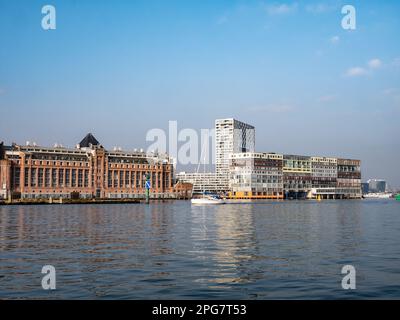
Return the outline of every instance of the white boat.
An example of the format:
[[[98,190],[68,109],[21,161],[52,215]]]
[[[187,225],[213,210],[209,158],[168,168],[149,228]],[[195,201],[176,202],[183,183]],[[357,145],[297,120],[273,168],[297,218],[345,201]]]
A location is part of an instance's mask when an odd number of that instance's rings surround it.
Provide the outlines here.
[[[200,205],[216,205],[225,204],[225,202],[223,199],[213,196],[205,195],[201,198],[197,198],[191,199],[191,203],[193,204]]]
[[[363,195],[363,198],[370,199],[388,199],[392,197],[392,194],[390,193],[368,193]]]
[[[211,193],[207,193],[204,186],[201,196],[202,197],[196,198],[192,198],[191,200],[191,204],[196,205],[214,205],[225,204],[225,202],[221,197],[216,194]],[[196,172],[198,174],[201,162],[202,161],[199,161],[199,163]],[[203,148],[207,146],[204,144],[201,152],[200,159],[203,154]],[[203,161],[204,167],[204,174],[205,172],[205,165],[206,161],[204,156],[204,163]],[[196,179],[193,185],[193,187],[196,182]],[[193,190],[192,188],[192,192],[193,194]]]

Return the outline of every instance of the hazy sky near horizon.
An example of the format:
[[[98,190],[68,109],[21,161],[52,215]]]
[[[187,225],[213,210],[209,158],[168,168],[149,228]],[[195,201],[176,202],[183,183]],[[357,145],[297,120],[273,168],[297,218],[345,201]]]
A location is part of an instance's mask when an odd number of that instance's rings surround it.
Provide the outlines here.
[[[400,186],[400,172],[398,168],[400,156],[400,1],[211,1],[151,1],[92,1],[54,0],[42,1],[0,0],[0,141],[23,143],[28,140],[43,145],[52,145],[56,142],[73,147],[89,131],[106,147],[120,146],[126,149],[146,147],[146,132],[153,128],[168,129],[168,120],[178,120],[178,128],[213,128],[215,118],[233,117],[256,126],[256,150],[295,154],[337,156],[362,159],[363,165],[363,180],[370,178],[385,178],[394,186]],[[57,30],[44,31],[41,27],[41,7],[46,4],[54,5],[57,11]],[[357,29],[351,31],[341,28],[341,7],[346,4],[355,5],[357,15]]]

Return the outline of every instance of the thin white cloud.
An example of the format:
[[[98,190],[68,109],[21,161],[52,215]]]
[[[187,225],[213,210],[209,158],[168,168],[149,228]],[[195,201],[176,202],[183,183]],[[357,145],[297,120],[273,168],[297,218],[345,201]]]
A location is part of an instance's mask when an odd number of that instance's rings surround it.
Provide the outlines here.
[[[340,37],[338,36],[334,36],[330,38],[330,42],[333,44],[338,44],[340,40]]]
[[[359,67],[352,67],[347,70],[345,75],[348,77],[351,77],[364,76],[368,74],[368,72],[365,68]]]
[[[319,97],[317,101],[320,102],[325,103],[333,101],[337,98],[336,97],[335,95],[324,95],[326,96]]]
[[[373,70],[379,69],[383,64],[381,60],[377,58],[376,58],[369,60],[366,65],[366,67],[353,67],[348,69],[345,74],[347,77],[351,77],[364,76],[368,74],[371,74]]]
[[[400,67],[400,57],[398,57],[394,59],[392,63],[392,65],[396,67]]]
[[[335,6],[322,3],[316,3],[314,4],[310,4],[305,7],[306,11],[313,14],[319,14],[329,12],[335,10],[336,8]]]
[[[292,13],[297,11],[298,5],[297,3],[288,4],[284,3],[280,3],[282,4],[276,4],[266,5],[265,8],[266,10],[269,15],[282,15]]]
[[[382,65],[382,61],[379,59],[376,58],[371,60],[368,63],[368,67],[372,69],[376,69],[381,67]]]

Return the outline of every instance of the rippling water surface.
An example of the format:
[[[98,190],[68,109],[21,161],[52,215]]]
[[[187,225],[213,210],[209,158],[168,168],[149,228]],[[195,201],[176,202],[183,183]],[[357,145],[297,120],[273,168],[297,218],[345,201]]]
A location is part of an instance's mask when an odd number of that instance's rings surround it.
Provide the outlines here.
[[[191,206],[190,202],[182,201],[150,204],[11,206],[0,206],[0,298],[103,299],[297,299],[383,298],[400,299],[400,202],[392,200],[337,201],[296,201],[236,204],[203,207]],[[357,289],[350,291],[341,289],[341,267],[348,263],[357,269]],[[49,264],[56,268],[58,290],[46,291],[41,288],[42,266]]]

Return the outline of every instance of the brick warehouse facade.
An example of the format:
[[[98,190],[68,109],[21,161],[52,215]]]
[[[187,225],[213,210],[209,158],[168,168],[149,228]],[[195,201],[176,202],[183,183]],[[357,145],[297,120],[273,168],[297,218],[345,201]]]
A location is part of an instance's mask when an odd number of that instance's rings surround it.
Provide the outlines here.
[[[150,194],[152,198],[165,198],[173,196],[173,165],[171,160],[167,155],[147,154],[142,151],[131,152],[118,150],[108,151],[94,138],[92,134],[88,134],[75,148],[66,148],[58,146],[51,148],[28,145],[24,146],[16,145],[8,146],[0,145],[0,198],[24,198],[28,199],[57,198],[131,198],[143,198],[145,194],[145,183],[146,175],[150,176],[151,186]]]

